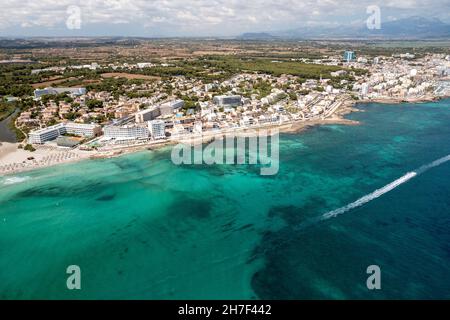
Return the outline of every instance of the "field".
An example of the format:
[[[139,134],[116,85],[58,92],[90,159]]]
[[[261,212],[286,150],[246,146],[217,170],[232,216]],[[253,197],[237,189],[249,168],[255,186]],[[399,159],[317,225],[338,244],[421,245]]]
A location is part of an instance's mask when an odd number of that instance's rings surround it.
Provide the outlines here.
[[[329,77],[331,72],[333,72],[342,69],[342,67],[320,65],[312,64],[308,64],[296,62],[286,61],[278,61],[276,62],[265,59],[257,59],[259,60],[240,61],[239,66],[240,69],[245,70],[254,71],[272,74],[276,76],[283,74],[289,74],[297,76],[304,78],[320,78],[320,75]]]
[[[256,72],[270,74],[277,76],[284,74],[288,74],[300,77],[306,79],[318,79],[321,77],[330,77],[330,73],[341,69],[344,67],[302,63],[285,59],[272,59],[255,57],[257,58],[244,58],[224,56],[207,57],[206,61],[201,61],[201,62],[218,71],[222,71],[227,73],[236,74],[242,72]]]
[[[57,77],[50,80],[44,82],[36,83],[32,84],[32,87],[36,89],[39,88],[43,88],[50,87],[56,84],[58,84],[64,82],[68,80],[73,80],[76,78],[65,78]]]
[[[114,72],[112,73],[105,73],[101,74],[101,77],[106,78],[125,78],[131,80],[131,79],[148,80],[158,80],[161,78],[156,76],[151,76],[139,74],[123,73],[118,72]]]

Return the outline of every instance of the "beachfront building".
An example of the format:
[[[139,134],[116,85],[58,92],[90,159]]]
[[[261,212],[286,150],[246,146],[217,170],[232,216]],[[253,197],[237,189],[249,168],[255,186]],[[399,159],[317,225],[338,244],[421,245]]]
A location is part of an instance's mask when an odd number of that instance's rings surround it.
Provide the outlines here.
[[[214,104],[221,107],[234,107],[242,105],[242,97],[239,95],[222,95],[220,96],[215,96],[213,99]]]
[[[153,139],[164,139],[166,138],[165,133],[165,122],[162,120],[154,120],[148,122],[149,131]]]
[[[108,139],[125,140],[131,140],[148,139],[150,134],[149,130],[147,126],[137,125],[132,125],[118,126],[110,125],[112,126],[107,126],[103,128],[104,133],[104,137]]]
[[[100,135],[102,131],[101,126],[94,124],[87,124],[71,122],[69,122],[65,124],[66,133],[78,136],[87,137],[92,137]]]
[[[139,112],[135,114],[135,119],[136,123],[143,123],[154,119],[161,115],[160,108],[158,107],[151,107],[153,108],[146,109]]]
[[[64,134],[65,132],[64,124],[58,124],[49,127],[33,131],[29,133],[29,137],[28,140],[30,144],[42,144],[48,141],[54,140],[55,139],[59,136]]]
[[[72,95],[75,96],[80,96],[86,94],[86,88],[56,88],[48,87],[44,89],[37,89],[34,91],[34,95],[36,99],[38,99],[45,95],[55,95],[63,93],[67,93]]]
[[[99,125],[91,124],[83,124],[71,122],[66,123],[62,123],[58,124],[45,128],[37,130],[30,132],[28,141],[32,144],[43,144],[48,141],[51,141],[62,135],[69,134],[88,138],[96,136],[101,134],[101,128]]]

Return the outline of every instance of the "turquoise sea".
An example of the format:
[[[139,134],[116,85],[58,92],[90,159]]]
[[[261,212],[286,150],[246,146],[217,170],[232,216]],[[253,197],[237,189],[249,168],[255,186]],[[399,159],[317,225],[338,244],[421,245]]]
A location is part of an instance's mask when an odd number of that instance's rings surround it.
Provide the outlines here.
[[[450,298],[450,161],[435,167],[364,205],[327,220],[305,224],[330,211],[346,205],[392,182],[413,170],[450,154],[450,99],[434,103],[391,105],[369,104],[358,106],[362,111],[347,116],[362,123],[357,126],[332,125],[316,127],[299,134],[282,134],[280,138],[280,172],[274,176],[261,176],[256,166],[217,165],[177,166],[170,161],[170,150],[147,151],[111,159],[87,161],[0,178],[0,299],[337,299],[413,299]],[[82,290],[69,291],[66,287],[66,268],[70,265],[80,265]],[[366,288],[366,269],[370,264],[381,267],[381,290],[371,291]]]

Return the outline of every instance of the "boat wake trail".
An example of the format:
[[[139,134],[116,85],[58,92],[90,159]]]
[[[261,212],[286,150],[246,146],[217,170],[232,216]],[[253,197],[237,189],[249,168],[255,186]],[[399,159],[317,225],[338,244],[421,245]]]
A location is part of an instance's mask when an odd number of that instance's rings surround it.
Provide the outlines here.
[[[349,211],[353,209],[364,205],[373,200],[378,198],[387,193],[395,189],[401,185],[433,168],[441,165],[449,161],[450,161],[450,155],[446,156],[421,167],[413,171],[406,174],[400,178],[377,190],[345,206],[326,213],[318,217],[319,218],[312,219],[298,226],[296,229],[302,229],[316,223],[336,217]]]
[[[393,190],[399,186],[407,182],[418,175],[416,172],[410,172],[405,175],[380,189],[378,189],[371,193],[359,199],[358,200],[343,207],[329,212],[322,215],[321,220],[326,220],[337,216],[353,209],[361,206],[373,200],[378,198],[387,193]]]
[[[425,165],[414,171],[418,174],[416,175],[418,175],[423,173],[433,168],[441,165],[449,161],[450,161],[450,155],[446,155],[448,156],[439,159],[427,165]]]

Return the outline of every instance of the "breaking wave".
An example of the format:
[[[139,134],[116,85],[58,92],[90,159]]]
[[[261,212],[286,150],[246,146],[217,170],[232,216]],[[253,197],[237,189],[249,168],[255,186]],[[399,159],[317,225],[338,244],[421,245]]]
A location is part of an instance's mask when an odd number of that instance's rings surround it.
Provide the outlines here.
[[[12,177],[6,178],[3,182],[4,185],[11,185],[15,184],[22,183],[32,178],[29,177],[27,176],[23,177]]]

